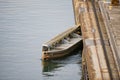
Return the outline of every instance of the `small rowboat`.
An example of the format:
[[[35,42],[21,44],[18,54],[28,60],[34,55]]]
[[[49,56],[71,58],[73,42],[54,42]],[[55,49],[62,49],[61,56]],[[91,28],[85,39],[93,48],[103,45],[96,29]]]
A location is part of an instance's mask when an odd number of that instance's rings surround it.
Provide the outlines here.
[[[42,46],[42,59],[45,60],[54,59],[62,57],[69,54],[79,46],[80,46],[80,44],[82,40],[81,34],[81,30],[80,25],[76,25],[76,26],[70,28],[64,32],[58,35],[46,43],[45,42]]]

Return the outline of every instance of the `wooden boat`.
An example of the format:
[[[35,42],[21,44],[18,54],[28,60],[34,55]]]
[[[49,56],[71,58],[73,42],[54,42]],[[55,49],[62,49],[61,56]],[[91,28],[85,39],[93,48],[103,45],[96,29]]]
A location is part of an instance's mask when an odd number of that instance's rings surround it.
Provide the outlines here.
[[[79,46],[80,46],[80,43],[82,39],[81,34],[81,30],[80,25],[76,25],[76,26],[70,28],[64,32],[58,35],[46,43],[43,44],[42,49],[42,59],[45,60],[59,58],[64,56],[68,54],[74,50]]]

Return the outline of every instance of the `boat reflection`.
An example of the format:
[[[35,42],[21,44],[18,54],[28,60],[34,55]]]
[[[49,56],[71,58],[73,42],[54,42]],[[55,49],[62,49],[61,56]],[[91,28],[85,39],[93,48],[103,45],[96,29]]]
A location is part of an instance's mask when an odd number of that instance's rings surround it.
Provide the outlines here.
[[[49,72],[56,71],[54,70],[58,68],[63,66],[59,65],[59,63],[52,61],[42,61],[42,68],[43,66],[42,72]]]
[[[42,60],[42,72],[51,72],[59,70],[58,69],[58,68],[63,67],[68,64],[75,63],[76,64],[77,63],[81,63],[81,55],[82,51],[81,50],[77,50],[72,53],[74,54],[69,55],[59,59],[53,60]]]
[[[63,71],[66,71],[71,72],[72,71],[73,73],[73,70],[70,70],[72,69],[71,65],[74,66],[75,69],[74,70],[76,72],[79,72],[79,67],[81,70],[81,65],[82,57],[81,59],[82,53],[81,55],[82,51],[81,49],[80,51],[80,47],[73,52],[72,53],[71,55],[65,56],[65,57],[53,60],[42,60],[42,73],[44,77],[43,78],[47,80],[50,80],[45,78],[50,78],[52,80],[53,78],[57,78],[58,74],[60,77],[60,74],[65,73],[63,74],[70,75],[69,73],[65,74],[67,73]],[[79,73],[75,73],[77,74]]]

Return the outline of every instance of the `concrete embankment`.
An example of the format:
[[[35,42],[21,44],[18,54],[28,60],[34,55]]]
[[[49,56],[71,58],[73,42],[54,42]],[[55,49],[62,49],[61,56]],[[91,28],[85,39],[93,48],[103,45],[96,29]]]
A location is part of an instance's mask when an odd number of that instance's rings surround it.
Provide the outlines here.
[[[117,31],[114,31],[118,29],[120,25],[117,21],[118,19],[118,22],[120,18],[119,15],[117,15],[117,13],[119,14],[119,7],[115,7],[111,10],[115,10],[115,12],[109,10],[108,8],[110,8],[110,3],[108,2],[103,2],[91,0],[73,0],[73,6],[75,18],[75,23],[77,24],[81,24],[81,28],[83,39],[83,49],[82,62],[83,76],[84,80],[120,80],[120,76],[119,59],[119,51],[118,53],[119,47],[119,37],[120,33],[112,34],[116,32]],[[115,26],[113,31],[113,29],[109,29],[110,25]],[[113,20],[117,17],[117,20],[114,22]],[[112,37],[118,36],[116,39]],[[108,22],[112,21],[111,22],[111,23]],[[114,24],[117,23],[117,25]],[[110,18],[112,19],[107,19]]]

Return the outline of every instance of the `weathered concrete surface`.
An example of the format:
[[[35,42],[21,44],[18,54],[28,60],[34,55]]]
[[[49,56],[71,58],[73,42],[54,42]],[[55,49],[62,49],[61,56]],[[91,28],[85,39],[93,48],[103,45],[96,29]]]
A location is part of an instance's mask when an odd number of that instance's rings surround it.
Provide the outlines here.
[[[94,2],[94,4],[93,1],[95,0],[73,0],[73,4],[75,16],[75,20],[76,24],[81,24],[82,35],[83,37],[83,42],[84,46],[82,59],[83,69],[83,76],[84,80],[120,80],[120,74],[119,61],[120,56],[119,58],[120,53],[118,53],[120,42],[120,34],[119,30],[120,26],[119,22],[120,20],[120,12],[118,7],[114,7],[114,9],[109,10],[109,8],[112,8],[108,6],[111,4],[106,4],[102,5],[98,4],[98,1]],[[106,26],[106,21],[108,17],[110,24],[109,25],[114,26],[116,27],[112,27],[111,30],[106,28],[109,27],[108,24],[108,22]],[[107,18],[104,16],[104,12],[105,11],[106,12],[105,15],[108,15]],[[114,36],[112,43],[111,41],[112,37],[110,36]],[[104,11],[100,11],[103,10],[105,10]],[[112,35],[109,34],[112,33]],[[118,15],[116,15],[117,13]],[[117,18],[115,17],[117,16]],[[113,45],[114,43],[114,47]],[[93,2],[93,5],[92,4]],[[107,6],[104,6],[105,5]]]
[[[106,28],[110,43],[111,48],[112,50],[112,54],[114,58],[115,63],[115,67],[114,65],[113,68],[115,70],[113,75],[115,75],[119,74],[118,76],[120,77],[120,51],[119,53],[120,47],[120,30],[119,32],[120,28],[120,6],[112,6],[108,3],[104,2],[99,2],[100,8],[102,15],[102,16],[104,20],[103,20],[105,24],[105,28]],[[115,74],[116,73],[118,74]]]

